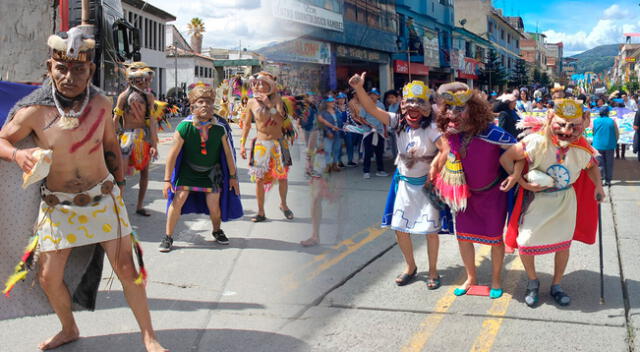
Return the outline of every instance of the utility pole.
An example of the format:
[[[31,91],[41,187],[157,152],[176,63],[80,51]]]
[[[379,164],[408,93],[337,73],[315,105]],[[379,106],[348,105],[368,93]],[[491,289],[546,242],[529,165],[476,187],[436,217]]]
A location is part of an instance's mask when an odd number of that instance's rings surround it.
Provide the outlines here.
[[[418,51],[416,50],[412,50],[406,49],[408,50],[400,50],[399,52],[408,54],[407,55],[407,61],[408,75],[409,79],[408,83],[412,82],[411,75],[411,64],[410,57],[411,53],[418,53]]]

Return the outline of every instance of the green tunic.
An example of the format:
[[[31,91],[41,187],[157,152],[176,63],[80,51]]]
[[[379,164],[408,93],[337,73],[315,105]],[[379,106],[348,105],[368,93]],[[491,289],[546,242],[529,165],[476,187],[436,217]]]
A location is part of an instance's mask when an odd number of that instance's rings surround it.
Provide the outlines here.
[[[225,128],[214,123],[209,129],[209,136],[206,145],[207,155],[201,153],[201,142],[200,133],[196,127],[189,121],[183,121],[178,125],[176,129],[184,141],[182,149],[182,160],[176,186],[203,188],[216,188],[220,185],[213,185],[210,175],[210,171],[204,172],[194,170],[191,165],[198,167],[210,169],[218,166],[219,168],[222,144],[222,138],[226,133]]]

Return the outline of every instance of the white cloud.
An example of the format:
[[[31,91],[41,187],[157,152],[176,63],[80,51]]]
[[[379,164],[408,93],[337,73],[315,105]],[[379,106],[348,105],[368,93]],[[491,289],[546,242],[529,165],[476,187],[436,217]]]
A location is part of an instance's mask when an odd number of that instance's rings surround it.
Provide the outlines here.
[[[549,30],[543,32],[547,37],[547,42],[563,42],[565,51],[568,52],[579,52],[590,49],[599,45],[611,44],[624,42],[624,33],[640,31],[640,16],[634,11],[624,8],[615,3],[603,11],[602,15],[594,27],[589,31],[579,31],[571,33]]]
[[[192,0],[188,1],[172,0],[146,0],[151,4],[175,15],[177,19],[175,24],[188,41],[187,24],[194,17],[200,17],[204,21],[206,31],[203,38],[203,49],[208,47],[237,49],[241,41],[243,48],[254,50],[274,41],[289,39],[290,35],[285,34],[271,15],[271,0]]]

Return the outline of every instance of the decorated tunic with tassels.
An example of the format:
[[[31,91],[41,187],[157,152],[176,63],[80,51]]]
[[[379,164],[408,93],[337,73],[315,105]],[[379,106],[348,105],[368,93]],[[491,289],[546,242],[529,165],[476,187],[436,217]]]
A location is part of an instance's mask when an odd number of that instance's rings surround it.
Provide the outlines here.
[[[577,142],[563,148],[558,145],[551,140],[547,140],[547,146],[543,145],[547,137],[540,133],[536,133],[528,136],[521,141],[524,146],[529,170],[540,170],[553,178],[554,186],[550,189],[537,193],[526,192],[524,206],[519,214],[513,214],[520,219],[512,219],[519,222],[519,229],[517,237],[517,246],[521,254],[532,255],[551,253],[569,248],[575,233],[578,208],[578,202],[577,191],[573,186],[582,175],[582,171],[597,163],[594,158],[595,151],[583,137]],[[584,198],[584,202],[596,202],[591,190]]]
[[[491,124],[483,133],[469,138],[461,133],[449,136],[448,140],[451,148],[449,159],[445,168],[452,168],[452,165],[457,165],[456,172],[462,173],[465,184],[465,191],[463,195],[467,204],[456,211],[455,218],[455,232],[458,240],[490,245],[500,245],[503,241],[502,237],[507,214],[507,194],[499,189],[503,174],[499,159],[504,148],[515,143],[515,138],[499,127]]]
[[[183,166],[180,170],[176,185],[176,189],[181,189],[193,191],[212,192],[218,192],[220,182],[212,183],[220,177],[212,177],[212,172],[217,167],[219,175],[219,167],[221,155],[220,151],[222,147],[222,138],[226,133],[224,127],[214,123],[210,122],[203,124],[199,123],[197,128],[192,121],[183,121],[177,126],[177,130],[184,141],[183,150]]]

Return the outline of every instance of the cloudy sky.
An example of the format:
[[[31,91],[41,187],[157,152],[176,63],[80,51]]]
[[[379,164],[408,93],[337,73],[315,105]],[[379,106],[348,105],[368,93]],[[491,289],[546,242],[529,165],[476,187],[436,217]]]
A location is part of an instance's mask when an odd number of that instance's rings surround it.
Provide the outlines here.
[[[199,17],[204,21],[206,30],[203,41],[203,48],[211,47],[220,48],[237,49],[241,41],[243,49],[254,50],[274,41],[278,41],[290,38],[291,35],[284,34],[278,21],[273,20],[268,0],[147,0],[147,2],[172,14],[177,18],[175,24],[188,41],[187,24],[193,17]]]
[[[519,15],[523,17],[526,30],[533,32],[537,30],[546,34],[549,42],[564,41],[567,56],[604,44],[620,43],[624,41],[623,32],[640,32],[640,10],[639,1],[623,0],[590,0],[586,1],[560,0],[527,1],[519,0],[493,0],[494,6],[502,8],[506,15]],[[270,0],[146,0],[151,4],[177,16],[176,26],[186,35],[187,24],[192,17],[199,17],[204,20],[206,29],[203,47],[237,48],[242,40],[242,47],[250,50],[259,48],[271,42],[287,39],[292,36],[282,33],[281,22],[274,20],[270,14]]]
[[[623,33],[632,32],[640,32],[640,10],[639,1],[594,0],[584,1],[551,0],[537,1],[503,0],[493,0],[494,6],[501,8],[508,15],[519,15],[523,17],[526,30],[532,32],[538,31],[546,34],[549,42],[557,42],[562,41],[565,45],[565,57],[600,45],[624,42]]]

